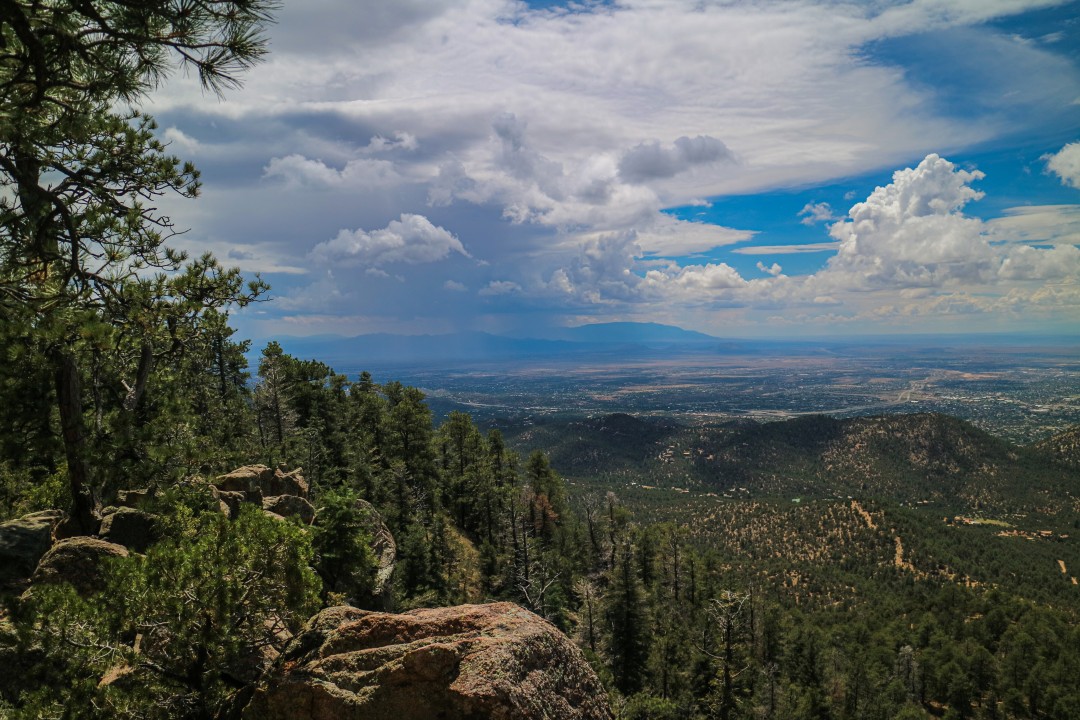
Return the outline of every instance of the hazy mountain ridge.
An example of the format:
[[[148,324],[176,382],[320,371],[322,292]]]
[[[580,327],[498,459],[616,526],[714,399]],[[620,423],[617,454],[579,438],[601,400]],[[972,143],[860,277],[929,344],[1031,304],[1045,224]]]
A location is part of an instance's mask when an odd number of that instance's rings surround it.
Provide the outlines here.
[[[288,353],[302,357],[312,357],[344,369],[388,363],[433,363],[468,361],[487,362],[501,360],[618,352],[621,358],[624,353],[647,354],[656,352],[703,351],[721,352],[745,345],[745,341],[732,341],[669,325],[653,323],[612,322],[564,328],[540,329],[526,334],[502,335],[478,331],[415,335],[388,333],[365,334],[356,336],[321,335],[305,336],[283,336],[275,338]]]
[[[661,343],[670,342],[681,343],[694,342],[715,343],[720,342],[721,338],[675,326],[656,323],[616,322],[607,322],[564,328],[540,334],[538,337],[576,342],[599,343]]]

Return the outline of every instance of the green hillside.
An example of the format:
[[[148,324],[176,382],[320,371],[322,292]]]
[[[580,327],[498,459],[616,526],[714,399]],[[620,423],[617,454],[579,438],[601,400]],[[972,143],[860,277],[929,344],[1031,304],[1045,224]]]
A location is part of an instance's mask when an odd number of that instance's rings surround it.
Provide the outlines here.
[[[686,425],[667,420],[616,415],[580,420],[552,420],[542,424],[502,427],[510,442],[523,450],[542,449],[551,454],[553,464],[575,480],[590,480],[629,486],[679,487],[734,496],[769,497],[870,497],[901,503],[932,504],[951,511],[1017,512],[1026,511],[1054,514],[1062,509],[1062,499],[1080,494],[1080,484],[1074,471],[1075,430],[1031,447],[1016,446],[994,437],[967,422],[939,414],[910,414],[838,419],[817,415],[769,423],[740,420],[711,425]]]

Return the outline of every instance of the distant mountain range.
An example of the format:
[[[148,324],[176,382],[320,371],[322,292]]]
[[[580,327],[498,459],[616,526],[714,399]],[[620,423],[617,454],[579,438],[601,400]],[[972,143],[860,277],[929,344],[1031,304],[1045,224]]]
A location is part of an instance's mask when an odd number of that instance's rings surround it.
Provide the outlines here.
[[[466,332],[438,335],[401,335],[384,333],[353,336],[320,335],[303,337],[287,336],[276,338],[285,351],[299,358],[314,358],[343,370],[395,363],[437,363],[451,361],[485,361],[612,353],[621,356],[687,350],[722,349],[727,342],[718,338],[673,326],[651,323],[614,322],[550,330],[531,336],[503,336],[480,332]]]
[[[578,343],[662,344],[672,343],[681,344],[689,343],[694,344],[708,343],[714,344],[722,341],[717,337],[668,325],[655,323],[611,322],[556,329],[539,335],[540,338]]]
[[[666,357],[684,354],[754,354],[762,356],[827,355],[872,351],[893,355],[900,346],[908,353],[918,352],[934,354],[959,348],[988,347],[998,350],[1006,346],[1075,345],[1077,339],[1065,336],[985,335],[937,335],[856,336],[831,338],[739,339],[722,338],[659,323],[609,322],[562,328],[545,328],[505,336],[476,331],[435,335],[369,334],[349,337],[340,335],[279,336],[275,338],[289,354],[299,358],[321,360],[341,372],[353,373],[361,369],[375,370],[392,366],[499,363],[510,361],[588,358],[605,361]],[[249,357],[255,367],[266,339],[254,342]]]

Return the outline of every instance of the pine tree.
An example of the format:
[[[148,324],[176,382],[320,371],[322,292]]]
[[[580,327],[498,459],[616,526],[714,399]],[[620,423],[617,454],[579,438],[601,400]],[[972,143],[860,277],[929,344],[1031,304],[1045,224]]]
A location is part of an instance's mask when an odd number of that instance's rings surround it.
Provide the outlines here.
[[[110,379],[113,385],[125,384],[124,411],[135,413],[144,399],[153,367],[177,349],[170,337],[175,329],[206,310],[249,301],[265,288],[257,283],[244,290],[237,271],[224,270],[207,256],[184,268],[186,257],[165,244],[174,232],[172,221],[147,202],[167,193],[193,198],[200,189],[196,169],[168,155],[151,118],[122,108],[141,99],[178,64],[194,68],[206,87],[219,91],[236,83],[238,74],[266,51],[260,32],[274,3],[266,0],[106,2],[102,0],[3,0],[0,7],[0,313],[29,320],[25,327],[52,374],[76,522],[83,531],[94,530],[99,482],[89,472],[81,364],[97,340],[112,340],[109,350],[129,354],[129,375]],[[98,331],[110,325],[130,332],[126,339]]]
[[[615,564],[610,573],[605,605],[605,620],[608,632],[607,649],[616,686],[621,692],[627,695],[637,692],[643,687],[648,660],[650,624],[645,599],[644,587],[638,575],[634,549],[629,541],[621,541],[615,551]]]

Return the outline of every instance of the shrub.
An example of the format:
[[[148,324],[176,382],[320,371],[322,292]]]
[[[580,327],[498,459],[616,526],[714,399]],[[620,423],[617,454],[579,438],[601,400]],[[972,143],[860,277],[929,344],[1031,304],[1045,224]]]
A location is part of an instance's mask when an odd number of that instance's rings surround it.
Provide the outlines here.
[[[195,517],[194,533],[161,541],[142,555],[115,560],[107,569],[106,591],[83,600],[67,585],[36,588],[21,627],[24,656],[39,655],[48,667],[36,667],[41,690],[18,701],[15,717],[197,718],[213,716],[245,682],[244,672],[265,648],[279,648],[286,638],[284,630],[295,631],[318,607],[319,580],[309,565],[312,559],[311,542],[301,526],[268,518],[259,508],[244,507],[235,522],[209,511]]]

